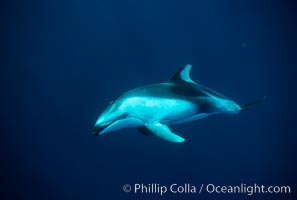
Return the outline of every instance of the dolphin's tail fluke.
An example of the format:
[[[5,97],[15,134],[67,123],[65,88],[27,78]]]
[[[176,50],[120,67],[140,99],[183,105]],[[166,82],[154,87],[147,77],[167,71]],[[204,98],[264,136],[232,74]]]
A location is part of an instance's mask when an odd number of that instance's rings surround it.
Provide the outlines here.
[[[251,102],[241,105],[241,109],[240,112],[247,110],[254,107],[259,104],[263,102],[266,98],[266,96],[263,96],[263,97]]]

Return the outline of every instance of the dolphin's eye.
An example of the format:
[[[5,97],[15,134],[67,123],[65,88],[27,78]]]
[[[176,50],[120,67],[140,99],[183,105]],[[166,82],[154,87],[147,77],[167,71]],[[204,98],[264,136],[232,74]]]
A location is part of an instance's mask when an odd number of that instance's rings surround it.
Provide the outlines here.
[[[127,113],[123,113],[122,116],[123,117],[127,117],[129,115]]]

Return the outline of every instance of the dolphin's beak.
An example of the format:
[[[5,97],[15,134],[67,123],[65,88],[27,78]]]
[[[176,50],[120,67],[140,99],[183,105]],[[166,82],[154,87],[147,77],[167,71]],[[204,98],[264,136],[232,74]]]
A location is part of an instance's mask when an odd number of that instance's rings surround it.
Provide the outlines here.
[[[109,123],[97,124],[96,124],[92,131],[92,134],[95,136],[100,135],[98,134],[102,133],[103,130],[107,128],[111,123],[112,125],[112,122],[107,122]]]

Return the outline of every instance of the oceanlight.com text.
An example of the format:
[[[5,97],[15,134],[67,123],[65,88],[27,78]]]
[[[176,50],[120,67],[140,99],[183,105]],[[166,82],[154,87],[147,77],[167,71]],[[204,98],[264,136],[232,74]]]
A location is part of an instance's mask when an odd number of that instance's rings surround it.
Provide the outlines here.
[[[173,183],[168,185],[156,183],[136,183],[134,184],[125,184],[123,187],[123,191],[127,193],[142,194],[155,194],[164,195],[169,193],[174,194],[199,194],[203,193],[214,194],[242,194],[250,196],[257,194],[291,194],[291,187],[282,185],[283,186],[269,186],[257,184],[246,184],[242,183],[237,185],[218,185],[210,183],[206,184],[195,184],[187,183],[181,184]]]

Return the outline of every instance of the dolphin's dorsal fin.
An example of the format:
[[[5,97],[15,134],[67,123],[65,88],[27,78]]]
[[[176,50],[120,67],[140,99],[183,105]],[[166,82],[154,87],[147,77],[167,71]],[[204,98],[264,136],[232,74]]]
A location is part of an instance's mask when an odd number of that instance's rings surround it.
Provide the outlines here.
[[[174,75],[170,80],[170,81],[175,82],[188,82],[192,83],[195,82],[191,80],[190,76],[190,72],[192,65],[188,64],[189,65],[185,65],[177,71]]]

